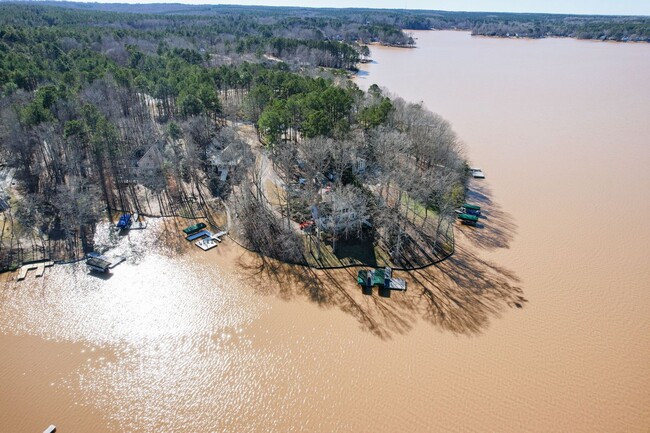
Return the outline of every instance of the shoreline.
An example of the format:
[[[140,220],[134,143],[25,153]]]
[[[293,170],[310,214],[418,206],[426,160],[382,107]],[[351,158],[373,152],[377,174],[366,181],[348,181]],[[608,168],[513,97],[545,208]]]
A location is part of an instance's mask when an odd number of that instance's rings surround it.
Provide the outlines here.
[[[588,38],[579,38],[575,36],[547,35],[539,37],[525,36],[509,36],[473,34],[471,29],[432,29],[434,28],[426,30],[407,30],[410,32],[415,32],[414,35],[420,32],[451,32],[468,33],[471,37],[494,39],[509,39],[532,40],[555,39],[564,39],[580,41],[605,42],[615,43],[646,44],[650,44],[650,40],[645,41],[641,40],[626,40],[628,41],[612,39]],[[399,48],[401,46],[395,46],[395,48]]]

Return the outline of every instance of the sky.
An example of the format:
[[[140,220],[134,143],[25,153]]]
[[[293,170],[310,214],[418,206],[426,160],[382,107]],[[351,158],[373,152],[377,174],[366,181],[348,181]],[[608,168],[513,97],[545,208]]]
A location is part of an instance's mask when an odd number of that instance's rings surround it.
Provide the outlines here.
[[[530,12],[576,14],[631,15],[643,15],[650,16],[650,0],[373,0],[207,0],[98,0],[103,3],[179,3],[202,4],[227,4],[326,7],[348,8],[352,7],[363,8],[430,9],[437,10],[464,11],[515,12]]]

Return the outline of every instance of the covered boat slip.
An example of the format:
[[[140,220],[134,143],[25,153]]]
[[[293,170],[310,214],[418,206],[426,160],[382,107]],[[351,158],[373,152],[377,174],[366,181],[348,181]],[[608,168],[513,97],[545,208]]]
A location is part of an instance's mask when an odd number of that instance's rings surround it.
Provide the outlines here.
[[[131,214],[124,214],[122,215],[121,215],[117,224],[116,223],[116,228],[119,229],[124,229],[128,228],[131,224],[132,222],[131,220],[132,218]]]
[[[107,272],[126,260],[126,258],[121,256],[109,257],[104,256],[97,252],[90,252],[87,256],[86,264],[89,270],[96,272],[103,273],[107,273]]]
[[[389,266],[385,268],[383,268],[368,270],[362,270],[358,271],[357,280],[358,284],[365,288],[370,288],[374,286],[387,289],[405,291],[407,286],[404,280],[392,277],[392,270]]]
[[[86,262],[87,267],[92,271],[103,273],[107,273],[111,266],[111,262],[107,260],[103,257],[99,256],[100,257],[90,257]]]
[[[481,216],[481,206],[466,203],[465,203],[458,208],[454,210],[458,214],[466,214],[479,217]]]
[[[206,224],[201,222],[196,224],[195,224],[185,228],[183,231],[186,235],[190,235],[203,229],[206,228]]]
[[[464,224],[472,225],[476,225],[479,219],[478,216],[473,215],[465,213],[460,213],[462,214],[458,214],[457,218]]]

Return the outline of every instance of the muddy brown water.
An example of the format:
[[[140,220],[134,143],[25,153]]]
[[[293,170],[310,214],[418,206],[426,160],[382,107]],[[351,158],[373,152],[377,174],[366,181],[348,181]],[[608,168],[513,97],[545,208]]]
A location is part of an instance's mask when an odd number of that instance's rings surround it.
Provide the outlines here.
[[[645,217],[650,211],[646,189],[650,186],[650,80],[650,45],[614,44],[557,39],[535,41],[474,38],[462,32],[417,32],[419,49],[372,48],[375,60],[356,81],[364,88],[375,82],[412,101],[421,101],[450,120],[467,147],[467,157],[486,171],[486,180],[472,182],[472,199],[482,204],[486,214],[480,229],[459,228],[457,254],[437,268],[408,275],[409,290],[389,297],[365,296],[354,286],[353,271],[317,272],[260,261],[228,241],[206,254],[184,245],[170,221],[151,220],[148,229],[118,238],[101,226],[97,243],[127,257],[107,279],[89,276],[81,265],[54,266],[42,277],[16,282],[4,274],[0,302],[0,432],[37,432],[54,422],[62,432],[368,431],[486,431],[647,432],[650,421],[650,265],[646,249],[650,239]]]

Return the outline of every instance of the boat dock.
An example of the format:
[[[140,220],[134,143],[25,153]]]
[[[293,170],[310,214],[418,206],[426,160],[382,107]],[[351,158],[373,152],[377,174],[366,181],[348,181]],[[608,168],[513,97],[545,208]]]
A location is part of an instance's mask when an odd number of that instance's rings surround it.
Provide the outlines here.
[[[111,269],[115,268],[119,264],[125,261],[126,257],[121,256],[113,257],[107,257],[100,254],[96,252],[92,252],[87,254],[87,258],[86,264],[89,270],[98,272],[103,273],[107,273]]]
[[[130,230],[141,230],[146,228],[147,227],[147,223],[143,221],[135,221],[137,222],[133,222],[130,228]]]
[[[183,230],[183,233],[194,232],[185,237],[187,241],[196,241],[195,245],[205,251],[207,251],[217,246],[222,241],[221,237],[227,235],[227,231],[220,231],[216,233],[213,233],[205,228],[205,224],[201,223],[189,227]],[[199,231],[195,230],[203,229]]]
[[[478,216],[468,214],[464,213],[461,213],[457,215],[457,219],[463,223],[463,224],[472,225],[476,225],[479,219]]]
[[[395,278],[392,277],[392,270],[389,266],[385,268],[367,270],[362,270],[358,271],[357,283],[365,289],[370,289],[374,286],[377,286],[381,289],[387,289],[392,290],[405,291],[407,287],[406,280]]]
[[[481,215],[481,206],[465,203],[462,205],[457,209],[454,211],[458,214],[466,214],[475,216],[480,217]]]
[[[143,221],[138,212],[131,214],[125,214],[121,215],[119,220],[115,227],[118,230],[141,230],[147,228],[147,222]]]
[[[35,277],[42,277],[44,273],[46,267],[50,267],[54,265],[54,261],[44,261],[40,262],[23,265],[20,269],[17,277],[17,281],[21,281],[25,279],[28,271],[32,270],[36,270]]]
[[[218,244],[216,240],[211,237],[207,238],[205,238],[200,240],[195,243],[195,245],[202,249],[202,250],[207,251],[217,246]]]
[[[132,215],[128,213],[126,213],[121,215],[116,225],[115,224],[116,229],[120,230],[124,230],[129,228],[131,226],[132,222]]]
[[[96,257],[90,257],[86,262],[87,267],[91,271],[102,273],[107,273],[112,263],[104,258]]]
[[[121,257],[116,257],[110,260],[110,264],[109,268],[112,269],[118,265],[126,260],[126,259],[127,258],[119,256]]]
[[[186,235],[190,235],[202,229],[206,228],[206,224],[201,222],[185,228],[183,231]]]
[[[217,233],[213,235],[212,234],[212,238],[217,240],[217,241],[221,242],[221,237],[226,236],[228,232],[226,231],[221,231]]]
[[[485,177],[485,175],[481,168],[476,167],[473,167],[469,168],[471,175],[475,178],[480,179],[484,179]]]
[[[138,230],[145,229],[147,226],[146,222],[142,221],[138,212],[135,212],[133,215],[132,222],[130,228],[132,230]]]

